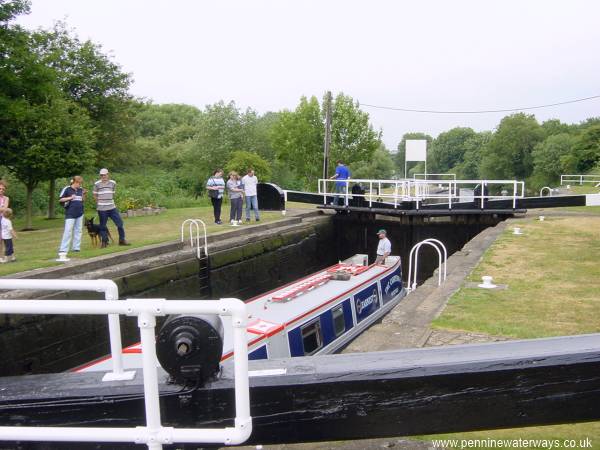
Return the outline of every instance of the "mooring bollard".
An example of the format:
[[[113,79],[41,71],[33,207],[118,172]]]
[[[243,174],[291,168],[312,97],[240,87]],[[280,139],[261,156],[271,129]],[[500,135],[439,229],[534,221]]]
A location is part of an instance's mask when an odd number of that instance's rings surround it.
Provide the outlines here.
[[[521,228],[519,227],[514,227],[513,230],[513,235],[522,235],[523,233],[521,232]]]
[[[491,276],[482,276],[482,283],[478,285],[478,287],[486,289],[492,289],[497,287],[498,286],[492,283],[493,279],[493,277]]]
[[[545,216],[541,215],[539,217],[539,221],[543,221],[545,220]]]

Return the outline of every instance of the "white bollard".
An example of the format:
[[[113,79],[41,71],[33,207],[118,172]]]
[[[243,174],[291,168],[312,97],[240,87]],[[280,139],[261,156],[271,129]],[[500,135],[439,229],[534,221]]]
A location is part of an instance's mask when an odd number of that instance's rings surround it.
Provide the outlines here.
[[[523,234],[520,227],[514,227],[513,230],[513,235],[521,235]]]
[[[497,287],[498,286],[492,283],[493,279],[493,277],[491,276],[482,276],[482,283],[478,285],[478,287],[486,289],[492,289]]]
[[[539,217],[539,221],[543,221],[545,220],[545,216],[541,215]]]

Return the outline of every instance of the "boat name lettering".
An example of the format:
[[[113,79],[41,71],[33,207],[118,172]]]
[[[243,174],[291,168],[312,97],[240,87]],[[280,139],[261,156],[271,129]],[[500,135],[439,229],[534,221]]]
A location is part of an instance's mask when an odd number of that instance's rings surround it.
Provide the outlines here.
[[[364,299],[358,301],[356,306],[357,308],[357,314],[361,314],[363,310],[367,308],[371,305],[377,301],[377,291],[375,290],[374,289],[372,295]]]
[[[390,278],[386,284],[385,289],[385,293],[388,294],[390,289],[393,284],[397,283],[401,283],[401,280],[399,275],[394,275],[394,276]]]

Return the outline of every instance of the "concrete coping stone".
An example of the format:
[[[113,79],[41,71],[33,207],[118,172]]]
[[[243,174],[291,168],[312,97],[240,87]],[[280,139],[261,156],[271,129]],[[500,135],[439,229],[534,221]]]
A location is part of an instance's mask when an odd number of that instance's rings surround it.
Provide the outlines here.
[[[30,270],[7,275],[0,278],[32,278],[47,279],[68,277],[101,269],[114,265],[122,264],[177,251],[183,250],[190,239],[184,237],[184,242],[173,241],[150,245],[120,252],[79,260],[73,260],[63,265]],[[282,227],[300,223],[306,218],[319,215],[318,211],[303,211],[272,222],[258,224],[250,228],[243,227],[212,233],[207,236],[208,245],[227,239],[251,235]]]

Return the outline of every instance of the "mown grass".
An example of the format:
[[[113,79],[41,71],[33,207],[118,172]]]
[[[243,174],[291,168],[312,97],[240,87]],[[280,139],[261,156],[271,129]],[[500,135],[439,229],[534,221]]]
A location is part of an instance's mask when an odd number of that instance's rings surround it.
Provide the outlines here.
[[[205,207],[174,209],[167,210],[156,216],[123,217],[127,240],[133,245],[129,247],[118,246],[115,242],[105,249],[93,248],[86,229],[83,230],[81,253],[69,253],[70,258],[83,259],[113,253],[157,243],[172,241],[180,238],[180,228],[183,221],[189,218],[200,218],[207,224],[207,232],[211,234],[227,231],[233,227],[228,226],[229,208],[225,204],[222,213],[223,225],[215,225],[211,207]],[[19,231],[24,225],[22,218],[15,220],[14,224],[18,237],[14,242],[17,261],[0,265],[0,276],[32,269],[53,266],[61,264],[55,261],[62,236],[65,221],[61,219],[48,220],[37,216],[33,223],[34,231]],[[261,223],[273,221],[282,218],[281,212],[267,212],[261,211]],[[108,226],[114,239],[118,242],[118,232],[110,220]],[[241,227],[252,226],[256,224],[252,215],[252,221],[248,226],[244,223]],[[95,216],[95,224],[99,218]]]
[[[445,312],[432,324],[437,327],[472,331],[518,338],[531,338],[595,332],[600,331],[600,266],[598,258],[600,247],[600,217],[567,217],[563,218],[548,218],[544,222],[529,220],[522,223],[524,235],[518,236],[511,234],[512,229],[507,229],[486,253],[482,261],[469,277],[470,281],[480,281],[482,275],[494,276],[494,282],[509,285],[506,290],[485,290],[463,287],[451,298]]]
[[[445,312],[433,322],[434,327],[477,332],[519,338],[531,338],[600,332],[600,217],[564,217],[560,218],[548,218],[543,222],[529,219],[520,224],[525,234],[521,236],[512,235],[510,226],[484,255],[482,261],[469,277],[470,281],[479,281],[482,275],[494,276],[494,282],[509,285],[506,290],[487,291],[463,287],[451,298]],[[588,438],[592,441],[592,448],[600,448],[600,422],[534,427],[429,436],[422,436],[418,439],[522,439],[575,440],[578,444]],[[539,444],[527,448],[541,449],[549,447]]]

